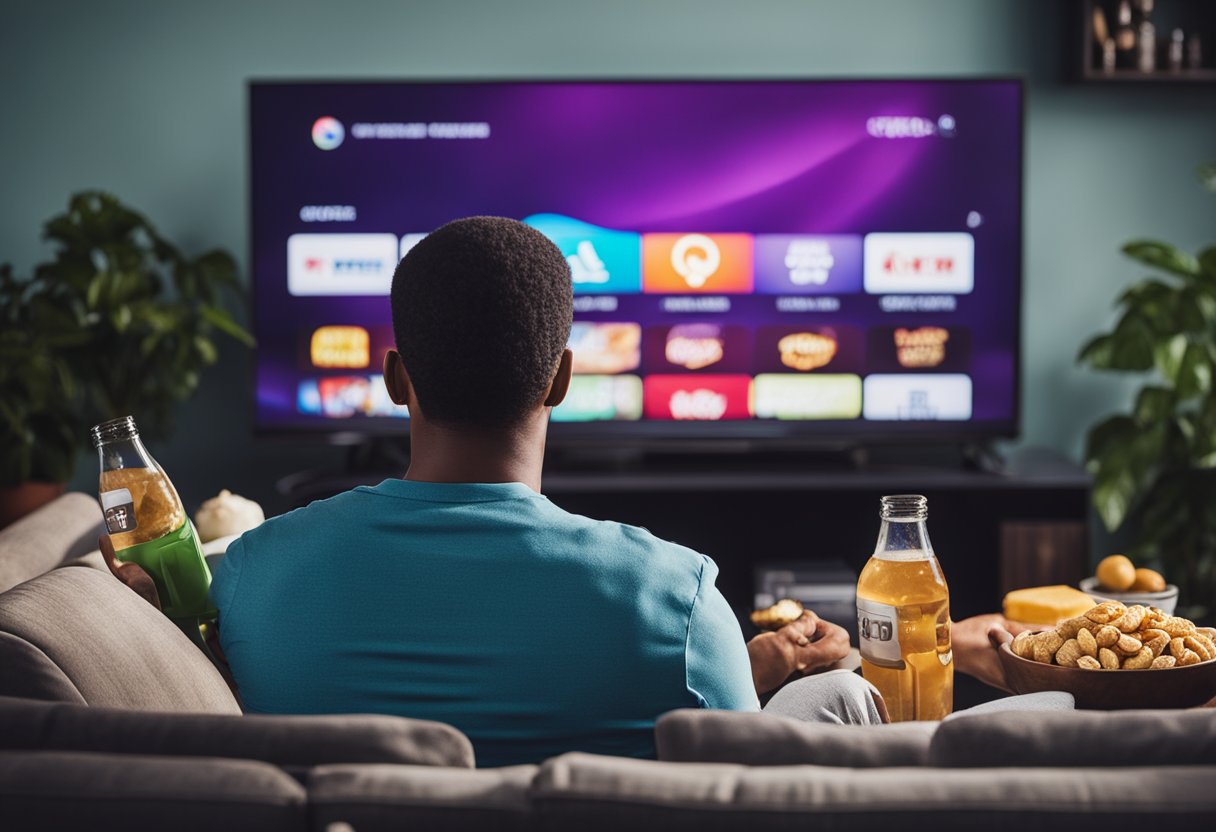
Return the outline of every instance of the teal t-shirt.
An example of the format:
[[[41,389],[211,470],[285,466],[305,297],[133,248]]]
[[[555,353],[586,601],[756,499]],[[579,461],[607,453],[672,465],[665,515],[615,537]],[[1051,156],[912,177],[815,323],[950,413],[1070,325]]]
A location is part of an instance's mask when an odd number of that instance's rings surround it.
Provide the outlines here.
[[[640,757],[654,756],[653,726],[658,715],[681,706],[758,711],[748,655],[737,620],[714,584],[717,568],[710,558],[631,526],[571,515],[522,483],[442,484],[389,479],[375,487],[360,487],[270,520],[232,543],[214,576],[211,593],[220,614],[220,638],[247,711],[261,713],[376,713],[442,721],[458,728],[472,740],[480,767],[533,762],[571,750]]]

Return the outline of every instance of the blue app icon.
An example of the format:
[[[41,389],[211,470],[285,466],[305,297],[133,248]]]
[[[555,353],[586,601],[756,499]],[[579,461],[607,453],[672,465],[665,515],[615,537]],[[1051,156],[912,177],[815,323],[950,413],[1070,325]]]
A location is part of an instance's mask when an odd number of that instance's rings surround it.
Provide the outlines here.
[[[552,240],[560,249],[570,265],[574,294],[621,294],[641,292],[641,235],[637,233],[607,229],[557,214],[534,214],[523,220]]]

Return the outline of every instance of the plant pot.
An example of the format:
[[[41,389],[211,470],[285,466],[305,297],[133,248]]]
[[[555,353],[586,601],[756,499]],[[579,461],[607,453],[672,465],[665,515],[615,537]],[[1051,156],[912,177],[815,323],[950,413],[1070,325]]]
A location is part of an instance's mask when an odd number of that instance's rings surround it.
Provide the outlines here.
[[[66,488],[66,483],[53,483],[28,481],[18,485],[0,488],[0,529],[4,528],[62,495]]]

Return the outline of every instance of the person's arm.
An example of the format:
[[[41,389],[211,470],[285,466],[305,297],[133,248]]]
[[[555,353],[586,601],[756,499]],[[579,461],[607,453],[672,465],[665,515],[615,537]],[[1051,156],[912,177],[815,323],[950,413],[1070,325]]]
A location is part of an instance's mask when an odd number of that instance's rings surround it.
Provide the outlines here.
[[[755,690],[760,695],[774,691],[792,677],[807,675],[826,668],[846,657],[851,649],[848,633],[841,627],[820,618],[808,609],[800,618],[776,631],[762,633],[747,643]]]
[[[971,617],[951,624],[951,643],[955,665],[958,671],[974,677],[991,686],[1007,692],[1012,692],[1006,682],[998,651],[1001,644],[1024,630],[1033,629],[1031,625],[1009,620],[999,614],[988,614]]]

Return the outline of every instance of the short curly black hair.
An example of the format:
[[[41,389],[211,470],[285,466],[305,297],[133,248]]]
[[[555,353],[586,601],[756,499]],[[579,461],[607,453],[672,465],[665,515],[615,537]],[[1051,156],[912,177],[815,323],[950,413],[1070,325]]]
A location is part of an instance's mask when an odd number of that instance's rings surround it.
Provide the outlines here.
[[[457,220],[444,225],[415,245],[399,263],[392,281],[391,304],[395,340],[424,416],[437,422],[480,427],[510,427],[538,403],[552,381],[570,333],[573,309],[572,282],[568,263],[554,243],[532,227],[508,218],[480,216]]]

